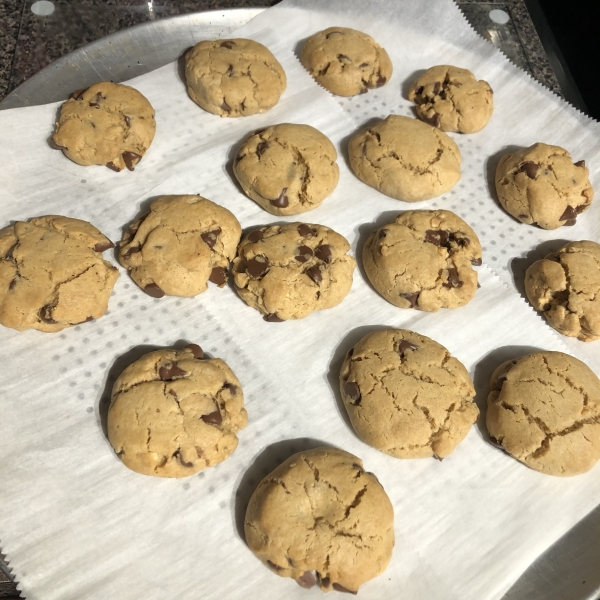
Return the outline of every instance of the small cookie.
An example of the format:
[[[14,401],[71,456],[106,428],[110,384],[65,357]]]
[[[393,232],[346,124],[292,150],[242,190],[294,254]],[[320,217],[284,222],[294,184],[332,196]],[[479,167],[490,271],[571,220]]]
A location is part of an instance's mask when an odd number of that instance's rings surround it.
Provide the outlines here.
[[[458,147],[452,139],[438,129],[415,119],[403,116],[392,115],[359,132],[350,139],[348,147],[351,168],[360,180],[390,197],[409,202],[415,202],[433,198],[451,190],[461,177],[461,155]]]
[[[143,356],[125,369],[114,383],[107,420],[108,438],[118,456],[128,468],[142,474],[163,477],[185,477],[226,460],[238,446],[237,432],[246,426],[247,418],[241,384],[227,364],[220,359],[205,359],[201,347],[191,343],[183,350],[167,349],[151,352]]]
[[[361,585],[382,573],[389,563],[394,545],[393,507],[386,493],[374,474],[364,470],[360,459],[344,451],[329,447],[321,447],[294,454],[262,480],[249,501],[244,524],[246,540],[250,548],[261,561],[279,576],[293,578],[301,587],[310,588],[317,584],[323,592],[334,590],[356,594]]]
[[[279,124],[260,131],[248,138],[240,150],[233,165],[234,174],[246,194],[263,208],[272,214],[284,216],[298,214],[318,207],[337,185],[339,178],[339,169],[336,163],[337,155],[336,149],[328,138],[310,125],[290,124]]]
[[[166,295],[192,297],[206,291],[208,280],[224,288],[230,261],[234,258],[242,232],[241,227],[235,216],[225,208],[197,195],[160,196],[150,206],[150,212],[130,226],[125,232],[119,246],[118,262],[129,271],[132,278],[145,292],[157,299]]]
[[[60,216],[46,216],[32,219],[28,222],[16,222],[0,231],[0,324],[21,331],[32,328],[45,332],[55,332],[74,325],[99,318],[106,312],[110,295],[118,276],[118,269],[103,259],[101,253],[115,246],[100,231],[86,221]]]
[[[482,264],[482,250],[476,232],[459,217],[450,211],[440,210],[428,210],[403,212],[392,222],[373,232],[367,240],[363,248],[363,266],[372,285],[387,301],[401,308],[415,308],[425,311],[436,311],[442,308],[454,308],[465,305],[473,298],[478,286],[477,272],[471,268]]]
[[[371,333],[361,339],[347,354],[340,371],[340,385],[341,395],[353,427],[362,441],[379,450],[397,458],[410,458],[435,457],[441,459],[449,455],[466,436],[480,413],[474,401],[475,390],[466,368],[441,345],[427,337],[408,330],[387,329]]]
[[[77,90],[61,108],[59,121],[56,125],[56,131],[52,137],[53,147],[62,150],[67,157],[76,163],[84,166],[95,165],[104,165],[115,171],[120,171],[125,168],[132,171],[145,154],[153,140],[156,128],[154,109],[146,98],[137,90],[125,85],[108,82],[100,82],[84,90]]]
[[[269,50],[260,43],[247,39],[228,39],[198,42],[185,56],[185,74],[188,92],[192,100],[208,112],[225,117],[236,117],[262,113],[275,106],[286,87],[286,75],[281,65]]]
[[[260,311],[266,321],[277,322],[305,317],[315,311],[330,308],[339,304],[350,290],[356,262],[352,256],[346,255],[351,246],[344,237],[326,226],[293,222],[288,224],[263,227],[253,231],[240,242],[237,256],[233,262],[233,277],[239,296],[250,306]]]
[[[408,98],[416,103],[416,112],[420,119],[444,131],[464,133],[472,133],[480,131],[488,123],[493,111],[493,92],[488,83],[482,80],[477,80],[473,74],[468,70],[446,65],[438,65],[430,68],[414,82],[409,92]]]
[[[540,352],[505,362],[496,369],[491,378],[486,423],[493,442],[499,444],[508,453],[531,468],[546,474],[560,476],[572,476],[589,471],[600,458],[600,380],[586,364],[570,356],[559,352]]]
[[[593,196],[593,190],[588,177],[589,172],[583,160],[573,163],[569,152],[562,148],[541,143],[537,143],[532,146],[502,157],[497,167],[495,179],[496,189],[500,203],[508,213],[523,223],[539,226],[544,229],[555,229],[564,225],[574,225],[578,215],[590,206]]]
[[[387,83],[391,77],[393,68],[388,54],[375,40],[365,33],[352,29],[340,27],[332,27],[315,34],[307,39],[301,52],[300,61],[318,83],[333,94],[347,97],[365,93],[370,89],[381,87]]]

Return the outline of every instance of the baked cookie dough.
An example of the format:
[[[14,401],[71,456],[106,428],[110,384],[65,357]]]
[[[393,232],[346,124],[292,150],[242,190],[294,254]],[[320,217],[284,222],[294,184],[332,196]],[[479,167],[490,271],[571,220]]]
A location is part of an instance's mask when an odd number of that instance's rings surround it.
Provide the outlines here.
[[[444,131],[464,133],[474,133],[483,129],[488,122],[493,112],[493,92],[488,83],[482,80],[477,80],[473,74],[468,70],[448,65],[438,65],[430,68],[413,83],[408,96],[410,100],[416,102],[416,112],[420,119]]]
[[[471,267],[482,264],[482,249],[478,238],[473,229],[454,213],[444,210],[403,212],[392,222],[373,232],[366,241],[362,254],[365,271],[372,285],[387,301],[401,308],[415,308],[426,311],[436,311],[442,308],[454,308],[465,305],[473,298],[478,286],[477,272]]]
[[[108,82],[100,82],[84,90],[77,90],[61,108],[60,115],[52,141],[53,147],[62,150],[67,157],[76,163],[84,166],[95,165],[104,165],[115,171],[120,171],[125,168],[132,171],[145,154],[153,140],[156,128],[154,109],[146,98],[137,90],[125,85]]]
[[[340,371],[340,385],[341,395],[353,427],[362,441],[379,450],[397,458],[419,458],[432,456],[441,459],[449,455],[466,436],[480,413],[474,401],[475,390],[466,368],[441,345],[427,337],[408,330],[387,329],[371,333],[362,338],[347,354]]]
[[[362,584],[382,573],[389,563],[394,545],[393,510],[390,500],[375,475],[364,470],[360,459],[344,451],[329,447],[323,447],[294,454],[262,480],[252,495],[245,516],[245,536],[249,547],[260,560],[279,576],[293,578],[301,587],[310,588],[316,585],[326,592],[334,590],[356,594]]]
[[[352,29],[340,27],[332,27],[315,34],[307,39],[303,47],[300,58],[302,64],[322,87],[334,94],[347,97],[365,93],[370,89],[382,87],[390,80],[393,70],[391,61],[387,53],[375,40],[365,33]]]
[[[326,226],[294,222],[288,224],[262,227],[253,231],[241,241],[236,258],[233,262],[233,279],[239,295],[247,304],[261,313],[266,321],[276,322],[306,317],[312,312],[333,307],[341,303],[350,290],[356,262],[352,256],[346,255],[351,246],[344,237]]]
[[[286,124],[272,126],[260,131],[248,138],[240,150],[234,162],[233,168],[235,176],[246,194],[263,208],[272,214],[284,216],[298,214],[318,207],[337,185],[339,178],[339,169],[336,163],[337,155],[335,147],[327,137],[310,125]]]
[[[142,474],[163,477],[185,477],[226,460],[238,446],[237,432],[246,426],[247,418],[240,381],[222,359],[205,359],[201,348],[193,343],[182,350],[166,349],[148,353],[127,367],[114,383],[107,421],[108,438],[118,456],[128,468]]]
[[[521,358],[505,362],[496,369],[491,378],[486,421],[492,441],[502,446],[506,452],[536,471],[555,476],[572,476],[589,471],[600,458],[600,381],[588,366],[571,356],[558,352],[539,352]]]
[[[461,177],[460,165],[461,159],[459,148],[451,138],[438,129],[416,119],[391,114],[384,120],[378,122],[357,133],[350,139],[348,147],[351,168],[360,180],[390,197],[409,202],[415,202],[433,198],[451,190]]]
[[[280,64],[270,51],[260,43],[247,39],[212,40],[200,41],[185,55],[185,74],[188,92],[192,100],[208,112],[225,117],[233,117],[246,116],[267,111],[275,105],[286,88],[286,75]]]
[[[242,232],[241,227],[235,216],[225,208],[198,195],[169,195],[160,197],[150,204],[150,212],[134,223],[126,230],[119,246],[119,261],[130,273],[135,283],[151,296],[158,298],[168,295],[190,297],[197,295],[206,290],[208,280],[224,288],[230,261],[234,258]]]
[[[542,143],[537,143],[532,146],[502,157],[497,167],[495,180],[498,197],[501,204],[508,213],[523,223],[539,226],[544,229],[555,229],[564,225],[574,225],[578,215],[590,206],[593,196],[593,190],[588,177],[589,172],[583,160],[573,163],[569,152],[562,148]]]
[[[61,216],[44,216],[25,222],[18,221],[0,231],[0,324],[21,331],[32,328],[45,332],[56,332],[73,325],[99,318],[106,312],[110,295],[118,276],[118,269],[103,259],[101,253],[115,245],[89,222]]]

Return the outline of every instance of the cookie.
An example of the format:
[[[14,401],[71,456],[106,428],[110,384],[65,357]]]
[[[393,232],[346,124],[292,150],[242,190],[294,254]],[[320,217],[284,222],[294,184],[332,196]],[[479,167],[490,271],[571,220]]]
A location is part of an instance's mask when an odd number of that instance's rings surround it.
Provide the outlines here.
[[[498,165],[495,178],[496,189],[500,203],[508,213],[523,223],[539,226],[544,229],[555,229],[564,225],[574,225],[578,215],[589,207],[593,197],[593,190],[588,177],[589,172],[583,160],[573,163],[570,154],[562,148],[541,143],[537,143],[532,146],[503,156]]]
[[[110,295],[118,276],[118,269],[103,259],[101,253],[115,245],[89,222],[61,216],[45,216],[22,222],[18,221],[0,231],[0,324],[17,330],[34,329],[45,332],[55,332],[74,325],[99,318],[106,312]]]
[[[365,93],[370,89],[382,87],[390,80],[393,70],[391,61],[386,51],[370,36],[357,30],[340,27],[332,27],[315,34],[307,39],[301,51],[300,61],[318,83],[333,94],[347,97]]]
[[[414,82],[410,89],[408,99],[416,103],[416,112],[420,119],[444,131],[464,133],[474,133],[483,129],[488,122],[493,112],[493,91],[487,82],[479,80],[468,70],[448,65],[440,65],[429,68]]]
[[[207,40],[199,42],[185,55],[185,75],[188,93],[193,101],[208,112],[225,117],[236,117],[262,113],[275,106],[286,87],[286,75],[281,65],[269,50],[260,43],[247,39],[228,39],[224,40]]]
[[[351,247],[345,238],[328,227],[295,222],[287,224],[263,227],[253,231],[240,242],[237,255],[233,262],[233,278],[238,294],[247,304],[261,313],[266,321],[276,322],[302,318],[317,310],[327,309],[339,304],[350,290],[356,261],[346,253]]]
[[[415,308],[425,311],[436,311],[442,308],[454,308],[465,305],[473,298],[478,286],[477,272],[471,267],[482,264],[482,250],[476,232],[459,217],[450,211],[440,210],[405,211],[393,221],[373,232],[366,241],[362,254],[365,271],[372,285],[387,301],[401,308]]]
[[[125,168],[132,171],[143,157],[153,141],[156,128],[154,110],[149,101],[137,90],[125,85],[108,82],[100,82],[84,90],[77,90],[61,108],[60,115],[52,141],[53,147],[62,150],[67,157],[76,163],[84,166],[95,165],[103,165],[115,171],[120,171]]]
[[[191,297],[206,291],[208,280],[224,288],[230,261],[234,258],[242,231],[239,222],[229,210],[198,195],[168,195],[159,197],[150,206],[150,212],[137,221],[126,230],[119,246],[118,262],[129,271],[134,282],[152,297],[159,298],[167,295]]]
[[[536,471],[555,476],[572,476],[589,471],[600,458],[600,381],[588,366],[571,356],[558,352],[539,352],[521,358],[505,362],[496,369],[491,378],[486,423],[493,442],[499,444],[506,452]]]
[[[329,447],[321,447],[294,454],[262,480],[252,495],[247,508],[244,525],[246,540],[251,550],[267,567],[280,576],[293,578],[301,587],[310,588],[316,585],[326,592],[333,590],[355,594],[361,585],[382,573],[389,563],[394,545],[393,510],[390,500],[375,475],[364,470],[360,459],[344,451]]]
[[[390,197],[409,202],[415,202],[433,198],[451,190],[460,178],[461,155],[458,147],[452,139],[438,129],[415,119],[403,116],[391,115],[384,120],[379,121],[354,135],[349,142],[348,149],[351,168],[360,180]]]
[[[233,169],[235,176],[246,194],[263,208],[272,214],[284,216],[298,214],[318,207],[337,185],[339,178],[339,169],[336,163],[337,155],[336,149],[327,137],[310,125],[290,124],[279,124],[260,131],[249,137],[240,150],[234,162]]]
[[[127,367],[114,383],[107,420],[108,439],[124,465],[141,474],[163,477],[185,477],[224,461],[232,454],[238,445],[237,433],[247,425],[247,419],[241,383],[222,359],[206,359],[200,347],[191,343],[184,350],[164,349],[148,353]]]

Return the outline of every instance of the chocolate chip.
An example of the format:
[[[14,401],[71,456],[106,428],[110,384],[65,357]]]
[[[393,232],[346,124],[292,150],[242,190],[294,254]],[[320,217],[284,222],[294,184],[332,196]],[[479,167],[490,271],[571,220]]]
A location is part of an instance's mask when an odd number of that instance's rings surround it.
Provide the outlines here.
[[[416,91],[417,96],[422,94],[424,90],[424,86],[420,86]]]
[[[263,238],[263,229],[261,228],[253,231],[247,237],[248,241],[255,243],[262,240]]]
[[[426,230],[424,241],[435,245],[441,247],[447,247],[449,242],[449,232],[442,230]]]
[[[16,285],[17,279],[15,278],[13,279],[12,279],[9,285],[9,288],[7,289],[11,290],[14,289],[15,285]]]
[[[313,252],[311,248],[303,245],[298,248],[298,255],[295,256],[295,259],[300,262],[303,263],[309,260],[313,257]]]
[[[194,358],[198,359],[202,359],[204,357],[204,353],[202,349],[199,345],[191,343],[191,344],[186,345],[185,348],[191,350],[194,356]]]
[[[565,210],[559,219],[559,220],[564,221],[571,220],[575,220],[577,216],[577,212],[576,209],[570,206],[567,206]]]
[[[399,345],[398,348],[398,352],[402,358],[405,354],[406,349],[414,350],[418,350],[418,346],[412,343],[407,340],[402,340]]]
[[[364,62],[359,65],[359,68],[364,68],[370,65],[369,64],[368,62]]]
[[[114,171],[119,172],[121,171],[121,168],[116,165],[111,161],[107,163],[106,164],[105,166]]]
[[[305,273],[316,283],[319,284],[322,280],[322,274],[320,268],[316,265],[307,270]]]
[[[124,116],[124,119],[126,123],[127,127],[129,127],[131,126],[131,122],[130,117],[126,116]]]
[[[317,234],[316,230],[306,224],[300,224],[297,228],[299,234],[304,237],[309,236],[316,236]]]
[[[343,592],[348,593],[355,595],[358,593],[356,591],[352,591],[346,588],[339,584],[334,582],[332,585],[333,589],[339,592]]]
[[[448,268],[448,281],[442,285],[447,288],[461,288],[464,283],[460,280],[456,267]]]
[[[234,385],[234,384],[227,382],[223,384],[223,389],[229,389],[231,395],[234,396],[237,394],[237,386]]]
[[[129,151],[125,151],[122,155],[123,160],[128,170],[133,171],[136,164],[141,160],[142,156],[136,153]]]
[[[226,283],[227,279],[227,275],[226,270],[222,267],[214,267],[211,272],[209,279],[209,281],[221,287]]]
[[[432,116],[428,117],[424,115],[424,121],[431,125],[435,127],[439,127],[441,120],[441,116],[437,113],[434,112]]]
[[[563,226],[574,226],[576,223],[576,219],[570,219],[564,222]]]
[[[99,92],[98,92],[93,99],[89,101],[89,106],[96,107],[94,108],[99,108],[100,106],[100,102],[106,98]]]
[[[53,319],[51,315],[51,312],[55,307],[49,304],[42,307],[39,312],[39,316],[42,321],[48,324],[55,324],[58,322]]]
[[[272,561],[268,560],[266,561],[267,565],[271,568],[276,571],[279,571],[284,570],[284,567],[281,567],[273,563]]]
[[[84,89],[79,89],[74,91],[70,94],[69,99],[80,100],[87,89],[88,88],[82,88]]]
[[[496,385],[494,387],[493,391],[501,391],[503,384],[507,379],[507,377],[506,376],[502,376],[496,381]]]
[[[354,348],[352,348],[348,351],[347,356],[348,358],[352,357],[354,353]]]
[[[330,578],[328,577],[324,577],[326,578],[322,578],[321,580],[324,587],[328,587],[330,582]]]
[[[401,293],[400,296],[404,298],[410,302],[410,308],[414,308],[417,304],[420,293],[421,292],[415,292],[411,293]]]
[[[344,386],[344,392],[347,397],[352,400],[355,405],[359,404],[361,399],[361,392],[359,387],[356,382],[346,382]]]
[[[217,228],[217,229],[207,232],[201,234],[202,240],[208,245],[210,249],[214,249],[213,248],[217,240],[218,236],[221,232],[221,228]]]
[[[379,239],[386,237],[389,230],[385,229],[381,229],[378,234],[378,238],[381,238]]]
[[[159,368],[159,376],[162,381],[168,381],[172,380],[176,376],[182,376],[188,374],[178,367],[176,362],[173,363],[170,363],[170,366],[163,366]]]
[[[441,82],[437,81],[434,86],[433,91],[434,95],[437,95],[440,91],[442,86]]]
[[[227,49],[232,49],[234,45],[235,47],[235,42],[229,40],[223,41],[220,45],[220,47],[223,47]]]
[[[379,75],[376,83],[376,87],[378,88],[383,86],[387,82],[387,78],[385,76],[381,75]]]
[[[96,252],[103,252],[109,249],[114,248],[114,244],[109,240],[110,241],[96,243],[93,249]]]
[[[588,208],[589,204],[583,204],[576,207],[575,208],[577,214],[579,214],[586,210]]]
[[[481,288],[481,285],[478,281],[477,286],[478,289]]]
[[[574,166],[581,167],[585,167],[585,160],[581,160],[575,163],[574,162]]]
[[[256,150],[256,154],[259,159],[269,146],[269,143],[266,141],[262,141],[257,145]]]
[[[137,253],[141,251],[141,247],[132,247],[124,254],[124,258],[127,258],[131,256],[132,254]]]
[[[317,247],[315,251],[315,256],[319,259],[323,261],[328,264],[332,262],[332,255],[331,246],[327,244],[324,244]]]
[[[264,320],[268,322],[282,322],[285,320],[281,318],[275,313],[271,313],[264,316],[263,319]]]
[[[528,162],[523,163],[520,168],[518,172],[525,172],[527,176],[531,179],[535,179],[540,165],[536,163],[531,161],[526,161]]]
[[[144,291],[149,295],[152,297],[156,298],[160,298],[164,297],[165,294],[163,290],[155,283],[150,283],[145,286]]]
[[[174,458],[183,466],[189,468],[194,466],[193,462],[185,462],[181,455],[180,449],[179,449],[173,454],[173,458]]]
[[[482,259],[480,256],[479,258],[475,258],[471,259],[471,264],[474,266],[481,266],[482,264]]]
[[[288,188],[286,187],[287,188],[283,188],[278,198],[274,200],[270,200],[270,203],[274,206],[278,208],[284,208],[288,206],[289,202],[288,198],[286,194]]]
[[[246,266],[246,270],[249,275],[253,278],[258,279],[262,278],[269,270],[270,264],[268,258],[264,255],[257,255],[248,261]]]
[[[220,425],[222,422],[222,415],[218,409],[210,413],[200,417],[205,423],[209,424]]]
[[[231,108],[224,100],[221,106],[221,109],[227,112],[231,112],[232,109]]]
[[[305,571],[303,575],[296,580],[299,585],[304,588],[309,589],[313,587],[318,581],[318,576],[316,571],[312,570],[313,571]]]
[[[66,146],[62,146],[56,143],[52,137],[51,137],[48,142],[51,148],[59,150],[64,150],[68,148]]]

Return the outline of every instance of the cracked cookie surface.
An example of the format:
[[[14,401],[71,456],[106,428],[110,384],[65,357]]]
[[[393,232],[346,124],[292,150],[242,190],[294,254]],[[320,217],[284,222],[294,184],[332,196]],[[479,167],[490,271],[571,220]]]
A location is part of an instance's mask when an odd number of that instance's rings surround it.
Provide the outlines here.
[[[14,224],[0,231],[0,324],[20,331],[31,328],[46,332],[56,332],[70,326],[101,317],[106,312],[110,295],[118,276],[118,270],[102,258],[102,252],[113,247],[112,242],[90,223],[81,220],[59,216],[45,216]]]
[[[454,308],[465,305],[473,298],[478,286],[478,278],[473,266],[482,264],[482,250],[478,237],[471,227],[455,214],[446,210],[420,211],[403,212],[392,222],[379,228],[370,235],[363,248],[362,258],[365,271],[372,285],[387,301],[401,308],[415,308],[426,311],[436,311],[442,308]]]
[[[346,255],[351,246],[344,237],[327,227],[321,225],[297,223],[262,227],[248,234],[240,243],[237,256],[233,262],[233,277],[238,294],[250,306],[261,312],[267,321],[278,321],[303,318],[315,311],[330,308],[339,304],[350,290],[356,262],[352,256]]]
[[[361,339],[347,354],[340,372],[340,388],[343,401],[355,431],[364,442],[381,451],[398,458],[447,457],[466,436],[480,413],[474,401],[475,391],[466,368],[441,345],[427,337],[408,330],[387,329],[371,333]]]
[[[317,207],[335,188],[339,179],[339,169],[336,163],[337,155],[335,147],[327,137],[311,126],[298,124],[280,124],[265,129],[251,136],[244,144],[237,155],[233,168],[235,176],[246,194],[263,208],[272,214],[285,216],[302,213]]]
[[[568,355],[558,352],[541,352],[505,362],[496,369],[491,378],[486,421],[488,430],[494,441],[501,445],[506,452],[536,471],[555,476],[573,476],[590,470],[600,458],[600,381],[590,368],[582,362]]]
[[[54,147],[62,150],[67,157],[76,163],[84,166],[95,165],[104,165],[117,172],[125,168],[133,170],[145,154],[153,140],[156,128],[153,108],[148,100],[137,90],[128,86],[107,82],[100,82],[85,90],[79,90],[73,93],[70,98],[61,108],[59,121],[52,139]]]
[[[347,97],[365,93],[370,89],[381,87],[387,83],[392,75],[393,68],[388,53],[373,38],[362,32],[352,29],[340,27],[332,27],[315,34],[307,39],[302,49],[300,61],[318,83],[333,94]]]
[[[256,556],[275,573],[283,577],[292,577],[301,587],[310,588],[317,584],[325,593],[332,590],[356,593],[361,585],[382,573],[389,563],[394,545],[393,510],[390,500],[375,475],[364,470],[360,459],[344,451],[328,447],[322,447],[294,454],[262,480],[252,495],[246,513],[244,526],[247,543]]]
[[[439,65],[430,68],[413,83],[409,92],[409,100],[416,102],[416,111],[420,119],[444,131],[448,131],[464,133],[474,133],[483,129],[488,122],[493,112],[493,92],[488,83],[482,80],[477,80],[473,74],[468,70],[448,65]]]
[[[286,87],[286,75],[280,64],[270,51],[260,43],[247,39],[230,39],[226,40],[200,41],[185,56],[185,74],[188,92],[192,100],[208,112],[225,117],[240,117],[264,112],[275,106]]]
[[[402,116],[390,115],[384,120],[380,121],[357,133],[350,139],[348,147],[350,164],[354,172],[360,180],[390,197],[409,202],[417,202],[438,196],[452,189],[460,178],[461,155],[458,147],[452,139],[440,130],[416,119]]]
[[[224,288],[230,261],[234,258],[242,232],[241,227],[235,216],[227,209],[200,196],[190,195],[159,196],[150,206],[150,212],[134,223],[127,229],[119,245],[119,261],[130,273],[133,280],[150,295],[157,298],[167,295],[189,297],[197,295],[206,290],[208,280]]]
[[[238,445],[237,432],[246,426],[247,418],[241,385],[234,373],[222,359],[205,359],[200,347],[191,343],[184,350],[166,349],[148,353],[127,367],[114,383],[107,420],[108,438],[118,456],[127,467],[141,474],[163,477],[185,477],[222,462],[232,454]]]
[[[495,179],[496,189],[500,203],[508,213],[523,223],[539,226],[544,229],[555,229],[564,225],[574,225],[578,215],[590,206],[593,196],[593,190],[589,180],[589,172],[583,160],[573,163],[571,155],[563,148],[542,143],[538,143],[502,157],[497,167]]]

